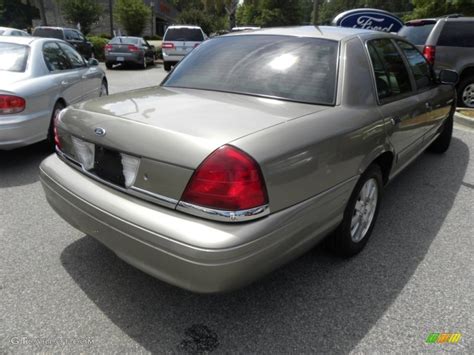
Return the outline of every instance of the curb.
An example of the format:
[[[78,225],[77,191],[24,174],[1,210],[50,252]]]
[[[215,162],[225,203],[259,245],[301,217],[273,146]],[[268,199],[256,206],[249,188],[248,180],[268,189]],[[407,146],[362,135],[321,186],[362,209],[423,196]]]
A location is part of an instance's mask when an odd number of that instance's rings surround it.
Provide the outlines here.
[[[455,122],[461,125],[466,126],[472,129],[474,129],[474,118],[469,117],[458,112],[456,112],[454,116]]]

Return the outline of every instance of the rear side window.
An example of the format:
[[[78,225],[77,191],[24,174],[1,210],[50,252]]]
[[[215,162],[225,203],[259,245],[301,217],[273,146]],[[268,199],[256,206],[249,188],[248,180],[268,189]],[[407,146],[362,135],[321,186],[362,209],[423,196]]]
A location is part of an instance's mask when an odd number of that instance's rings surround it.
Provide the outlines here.
[[[48,42],[43,47],[43,53],[46,65],[50,71],[67,70],[72,68],[72,66],[64,52],[61,50],[57,44],[53,42]]]
[[[81,40],[80,36],[75,31],[69,30],[65,30],[65,36],[66,40]]]
[[[408,43],[403,41],[396,41],[404,53],[406,57],[412,71],[416,84],[418,90],[430,87],[434,84],[434,78],[432,74],[431,68],[425,58],[415,47]]]
[[[202,32],[200,29],[185,28],[171,28],[169,29],[168,29],[165,35],[164,41],[203,41],[204,39]]]
[[[474,47],[474,21],[464,21],[460,22],[446,22],[443,28],[438,41],[438,46],[464,47]]]
[[[0,30],[0,35],[2,35],[6,32],[4,30]]]
[[[379,99],[383,99],[395,97],[412,91],[409,73],[402,57],[393,43],[388,39],[381,39],[368,42],[368,48],[374,71],[378,95]]]
[[[405,38],[416,45],[424,45],[435,24],[412,25],[408,25],[404,27],[399,31],[398,35]]]
[[[63,39],[63,32],[61,29],[45,28],[36,28],[34,31],[33,36],[49,38],[52,38]]]
[[[135,45],[139,44],[139,40],[138,38],[130,37],[115,37],[108,43],[111,44],[130,44]]]
[[[22,45],[15,44],[9,43],[0,43],[0,71],[23,72],[25,71],[28,59],[29,51],[29,47]]]

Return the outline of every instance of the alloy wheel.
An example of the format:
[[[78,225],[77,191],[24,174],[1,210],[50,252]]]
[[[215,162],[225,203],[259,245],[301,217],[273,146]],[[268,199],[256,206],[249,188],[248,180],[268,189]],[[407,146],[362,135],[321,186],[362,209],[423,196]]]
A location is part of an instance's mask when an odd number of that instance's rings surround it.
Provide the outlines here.
[[[373,221],[377,207],[378,199],[378,185],[375,178],[371,178],[365,182],[360,191],[354,209],[350,228],[351,238],[354,243],[360,242],[366,235]]]
[[[470,83],[472,84],[468,84],[464,89],[462,95],[462,100],[465,106],[467,107],[474,108],[474,83]]]

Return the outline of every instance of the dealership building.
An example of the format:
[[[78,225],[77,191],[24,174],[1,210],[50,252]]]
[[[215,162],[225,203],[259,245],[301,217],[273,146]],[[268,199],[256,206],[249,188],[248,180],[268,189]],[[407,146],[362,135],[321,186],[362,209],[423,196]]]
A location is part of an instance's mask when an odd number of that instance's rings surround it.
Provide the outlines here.
[[[146,5],[150,7],[152,14],[147,22],[147,26],[143,35],[158,35],[163,36],[164,32],[168,26],[174,23],[176,18],[179,13],[171,4],[164,0],[143,0]],[[110,10],[114,8],[114,0],[96,0],[103,7],[103,11],[100,21],[92,26],[92,33],[97,34],[103,34],[119,33],[124,33],[124,29],[114,20]],[[77,24],[68,23],[63,17],[61,9],[61,2],[53,0],[44,0],[46,20],[47,26],[77,27]],[[34,21],[34,26],[41,25],[41,20]]]

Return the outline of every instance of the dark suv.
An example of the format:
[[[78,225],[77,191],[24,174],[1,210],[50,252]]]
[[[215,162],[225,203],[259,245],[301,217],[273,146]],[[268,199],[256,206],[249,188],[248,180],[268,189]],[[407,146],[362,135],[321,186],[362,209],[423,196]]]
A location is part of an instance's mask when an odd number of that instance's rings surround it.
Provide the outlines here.
[[[88,41],[82,33],[79,30],[68,28],[39,26],[34,29],[32,36],[41,37],[61,39],[71,44],[81,55],[87,59],[90,59],[93,55],[93,47],[92,43]]]
[[[458,105],[468,107],[474,108],[474,17],[464,17],[455,15],[442,18],[424,19],[408,21],[398,34],[406,38],[417,46],[423,53],[429,62],[433,65],[436,72],[438,72],[442,69],[454,69],[460,74],[460,80],[457,86],[458,98]]]

